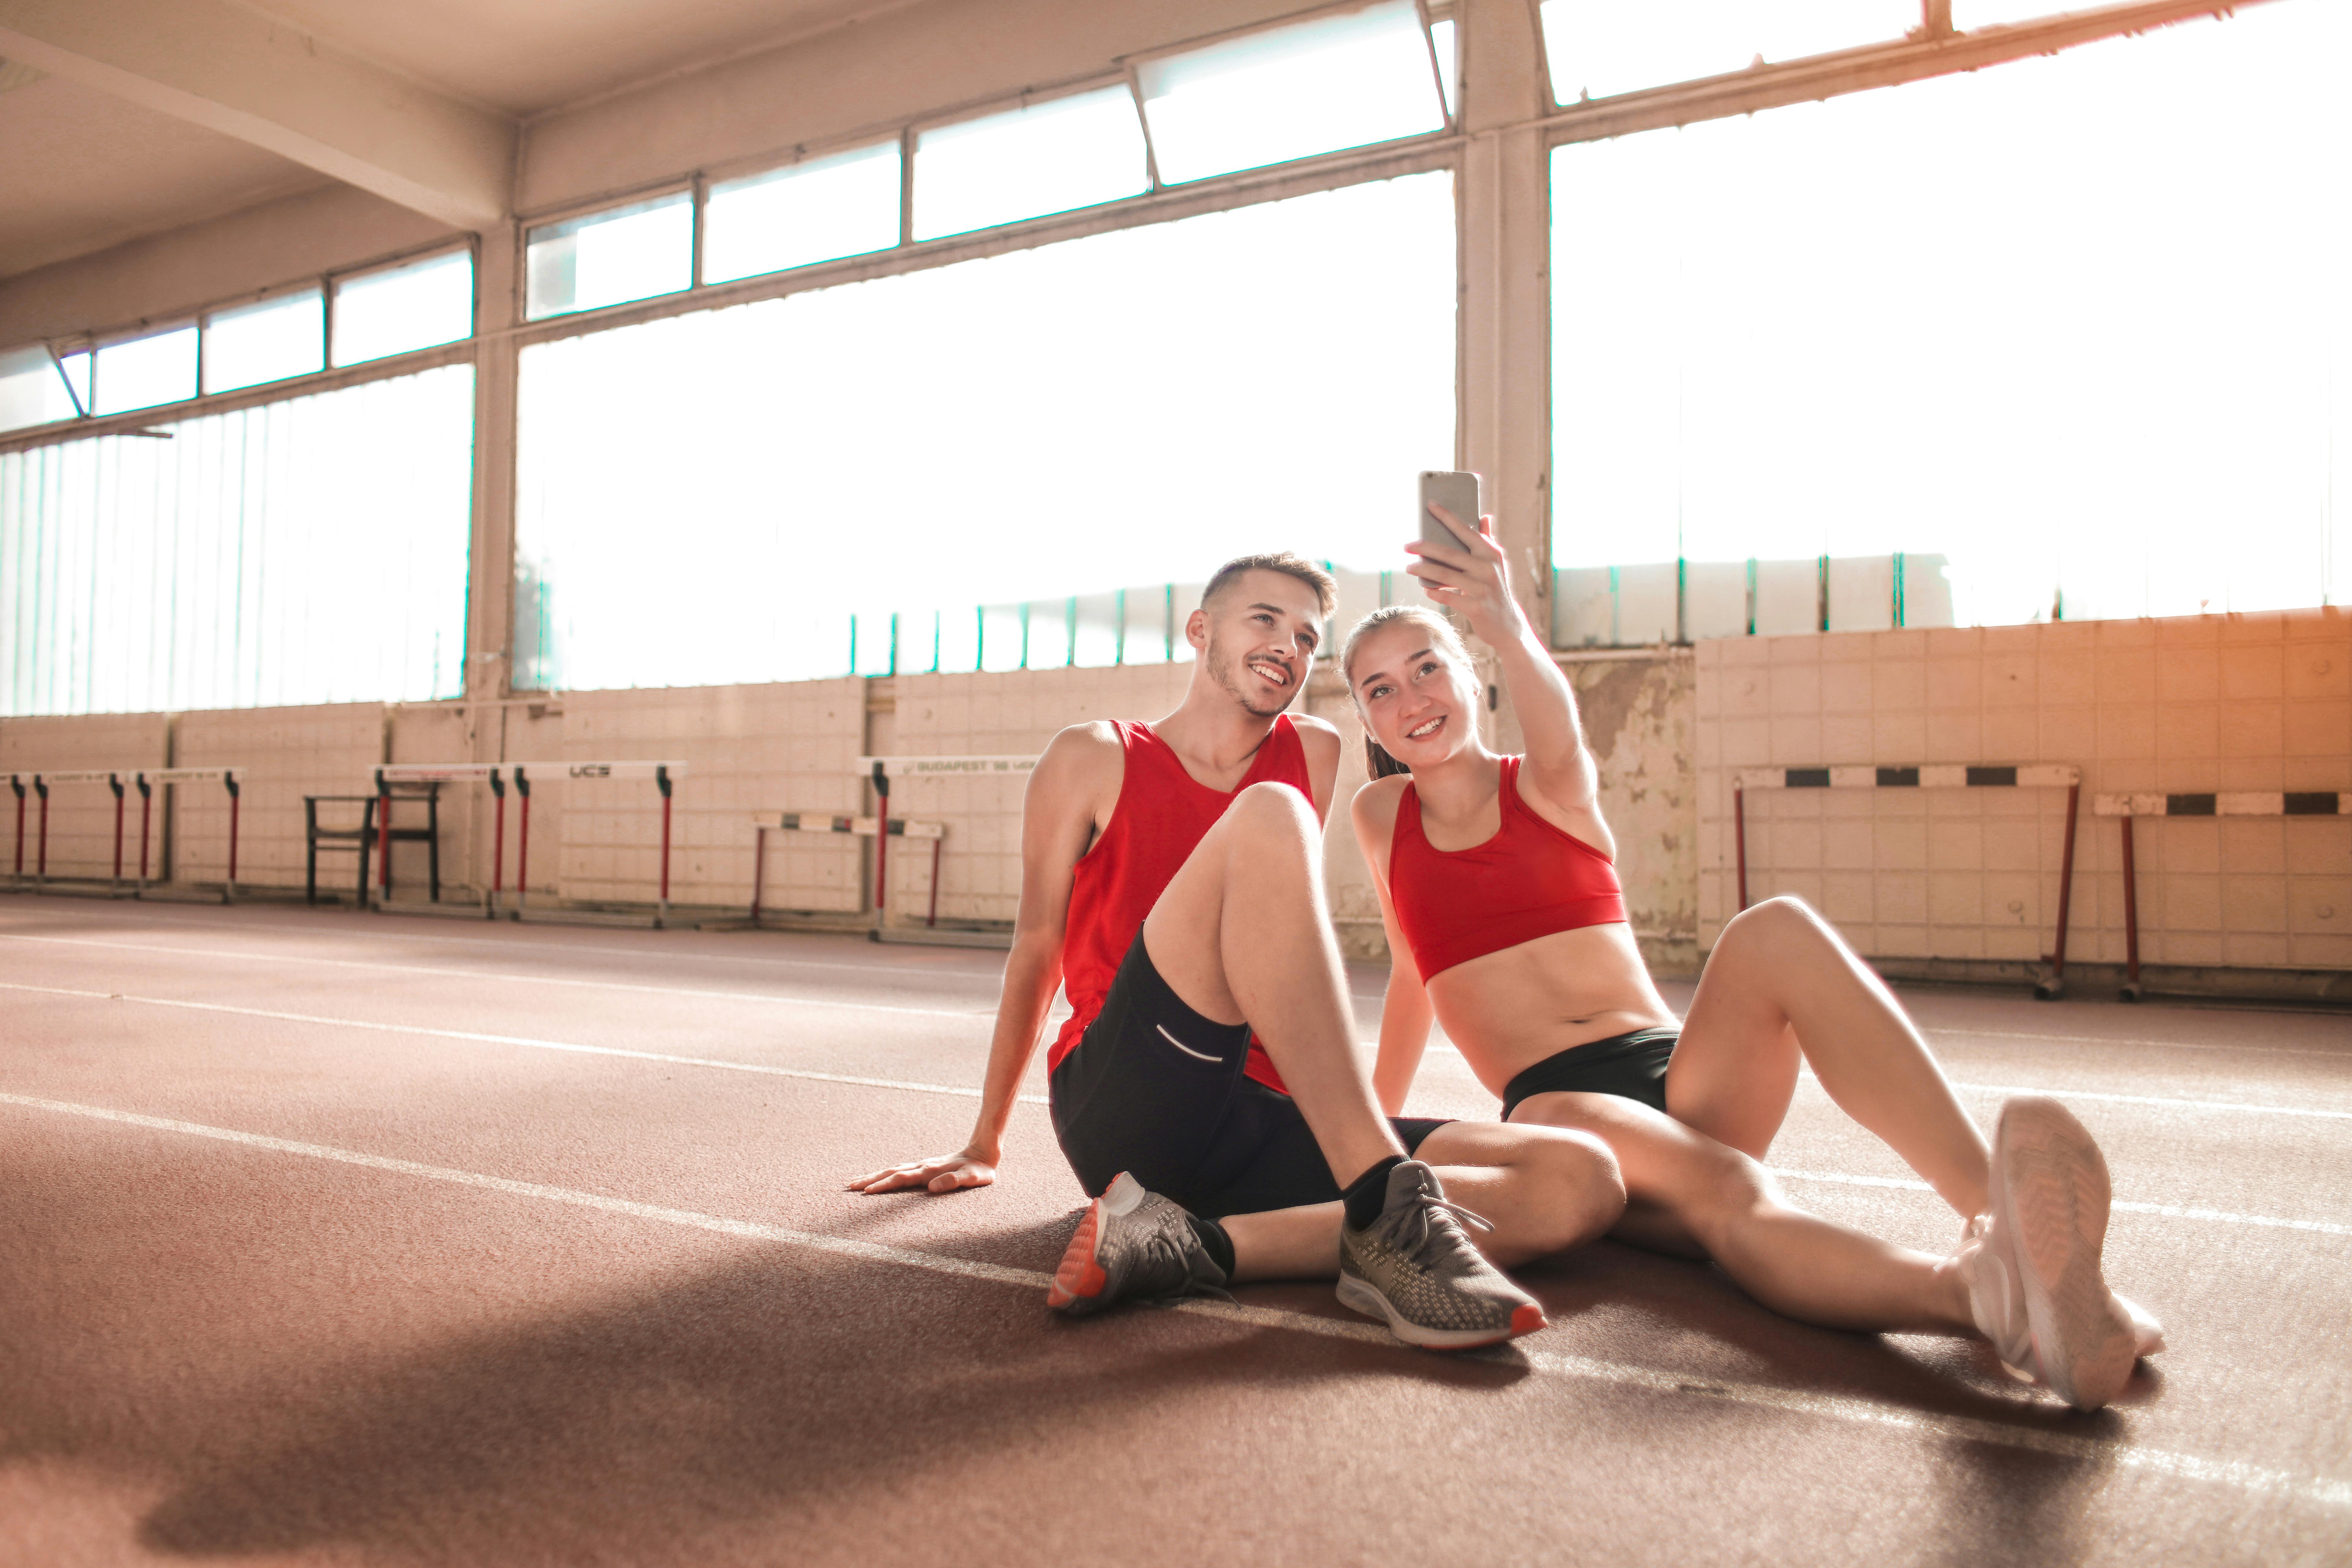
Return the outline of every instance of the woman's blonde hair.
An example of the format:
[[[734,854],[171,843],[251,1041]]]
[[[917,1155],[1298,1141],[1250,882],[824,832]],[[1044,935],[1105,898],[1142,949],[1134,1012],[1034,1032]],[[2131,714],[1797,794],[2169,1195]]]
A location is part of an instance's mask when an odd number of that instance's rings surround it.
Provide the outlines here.
[[[1352,672],[1354,658],[1363,639],[1371,633],[1399,623],[1409,623],[1423,629],[1431,638],[1431,647],[1444,649],[1465,669],[1475,668],[1474,660],[1457,628],[1446,617],[1425,606],[1405,605],[1385,606],[1368,615],[1350,630],[1342,647],[1339,661],[1352,698],[1357,697]],[[1365,741],[1368,771],[1372,779],[1411,772],[1373,740],[1367,723]],[[1360,698],[1357,698],[1360,715],[1361,710]]]

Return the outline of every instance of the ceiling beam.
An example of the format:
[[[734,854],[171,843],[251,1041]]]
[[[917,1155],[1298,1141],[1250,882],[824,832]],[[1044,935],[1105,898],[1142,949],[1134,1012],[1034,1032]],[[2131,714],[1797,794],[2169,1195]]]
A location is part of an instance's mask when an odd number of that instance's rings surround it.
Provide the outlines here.
[[[322,50],[310,35],[223,0],[0,0],[0,57],[67,78],[260,147],[457,227],[479,230],[499,222],[511,204],[516,142],[513,122],[363,61]]]

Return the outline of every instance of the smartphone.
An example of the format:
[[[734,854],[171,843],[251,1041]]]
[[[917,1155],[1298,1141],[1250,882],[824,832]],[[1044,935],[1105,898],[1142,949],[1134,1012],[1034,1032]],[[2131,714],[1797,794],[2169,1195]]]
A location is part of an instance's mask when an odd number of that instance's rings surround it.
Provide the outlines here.
[[[1451,471],[1422,471],[1419,476],[1419,537],[1423,542],[1458,551],[1464,548],[1461,541],[1428,510],[1433,503],[1443,506],[1474,533],[1485,513],[1482,476],[1473,472]]]

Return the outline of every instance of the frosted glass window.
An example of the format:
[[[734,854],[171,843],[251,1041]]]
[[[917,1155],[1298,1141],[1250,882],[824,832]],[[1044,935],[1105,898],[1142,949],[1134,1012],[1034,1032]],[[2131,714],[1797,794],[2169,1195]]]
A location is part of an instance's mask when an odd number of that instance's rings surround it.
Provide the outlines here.
[[[475,283],[471,251],[456,250],[388,268],[340,279],[335,283],[332,363],[341,367],[467,339],[473,334]]]
[[[2341,283],[2352,271],[2352,185],[2312,175],[2352,145],[2352,102],[2329,75],[2352,49],[2352,6],[2284,3],[1932,81],[1557,150],[1553,155],[1554,555],[1563,569],[1668,562],[1940,557],[1958,624],[2067,619],[2307,606],[2352,589],[2342,457],[2352,446],[2352,327]]]
[[[898,668],[1001,668],[1165,658],[1207,574],[1233,554],[1283,549],[1375,571],[1402,563],[1418,469],[1449,466],[1454,447],[1455,234],[1452,174],[1439,171],[524,347],[519,392],[517,682],[541,690],[838,677],[851,668],[853,612],[860,667],[887,668],[889,615],[898,616]],[[680,385],[695,397],[615,398],[614,387]]]
[[[221,392],[319,372],[324,365],[323,294],[316,289],[213,313],[205,322],[203,335],[204,386],[207,393]]]
[[[901,160],[898,143],[889,142],[713,185],[709,190],[704,212],[704,279],[719,282],[893,247],[900,239]]]
[[[528,314],[530,319],[593,309],[687,289],[692,281],[693,208],[691,192],[682,192],[529,230],[526,251]]]
[[[1184,54],[1139,62],[1137,70],[1160,178],[1168,184],[1442,130],[1445,123],[1428,39],[1412,0],[1386,0],[1358,11],[1259,31]]]
[[[76,417],[79,410],[61,372],[46,345],[37,343],[0,353],[0,431],[18,429]]]
[[[914,175],[914,234],[919,240],[965,232],[1107,202],[1140,193],[1149,186],[1145,145],[1131,93],[1123,87],[1076,95],[922,132],[918,140]]]
[[[99,347],[95,370],[96,414],[104,415],[134,410],[190,399],[197,395],[198,330],[193,324]]]
[[[58,364],[79,406],[87,412],[92,405],[91,377],[95,353],[87,348],[58,356]]]
[[[1449,19],[1433,21],[1430,26],[1430,34],[1445,107],[1449,115],[1456,111],[1456,88],[1458,70],[1458,46],[1455,23]]]
[[[462,689],[471,500],[473,369],[465,364],[159,426],[172,439],[89,436],[0,455],[0,716],[164,710],[350,701],[422,700],[457,697]]]
[[[1540,11],[1549,78],[1559,101],[1570,102],[1737,71],[1760,58],[1771,64],[1856,47],[1897,41],[1921,22],[1918,0],[1545,0]]]

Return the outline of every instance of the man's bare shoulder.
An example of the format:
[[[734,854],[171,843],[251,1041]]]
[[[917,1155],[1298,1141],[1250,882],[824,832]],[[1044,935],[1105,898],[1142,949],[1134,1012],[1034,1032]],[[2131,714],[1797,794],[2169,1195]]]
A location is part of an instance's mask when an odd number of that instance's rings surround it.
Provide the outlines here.
[[[1335,755],[1342,742],[1340,731],[1329,721],[1306,714],[1294,714],[1290,716],[1303,745],[1311,750],[1327,750]]]
[[[1114,787],[1123,774],[1124,748],[1116,726],[1110,721],[1094,721],[1066,727],[1056,733],[1039,758],[1031,785],[1058,794],[1071,793],[1088,794],[1107,783]]]

